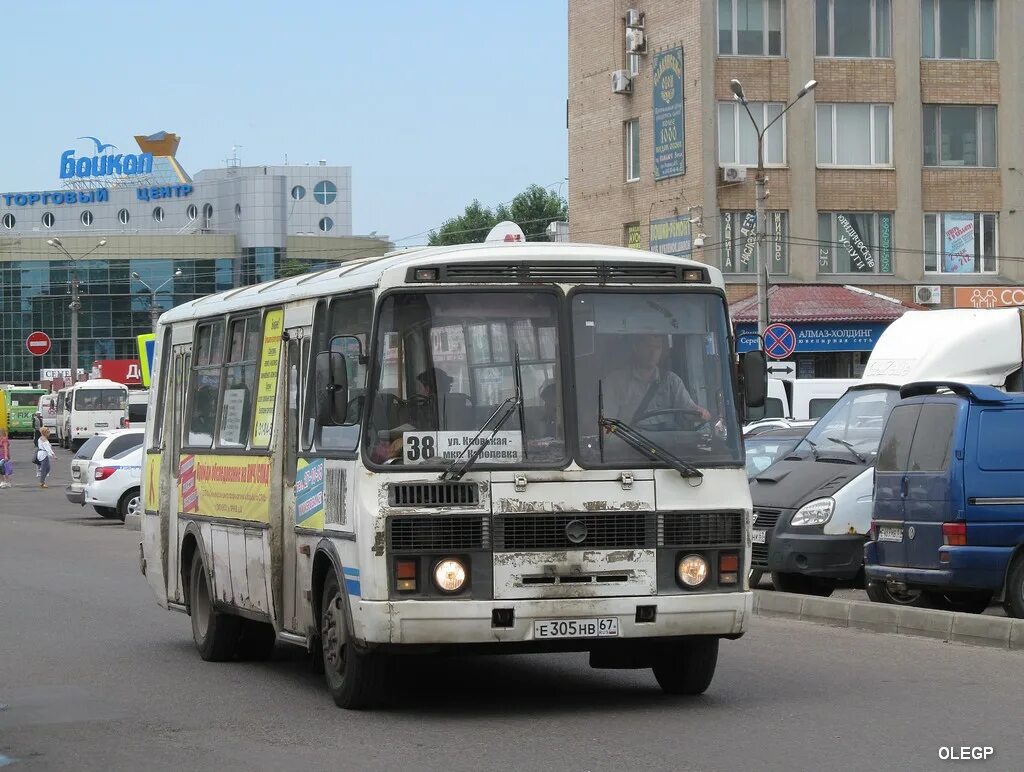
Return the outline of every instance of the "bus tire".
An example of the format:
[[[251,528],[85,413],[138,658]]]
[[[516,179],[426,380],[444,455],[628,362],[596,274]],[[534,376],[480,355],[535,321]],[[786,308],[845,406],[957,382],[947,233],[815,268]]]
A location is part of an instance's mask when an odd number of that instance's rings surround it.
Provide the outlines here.
[[[1024,552],[1020,552],[1016,557],[1008,573],[1004,595],[1003,606],[1008,617],[1020,619],[1024,619]]]
[[[237,652],[240,659],[250,661],[265,661],[272,658],[276,642],[276,632],[272,624],[249,619],[241,619],[239,626],[239,638],[237,644]]]
[[[118,512],[116,508],[111,507],[99,506],[93,506],[94,510],[101,516],[105,518],[113,518],[118,516]]]
[[[320,638],[323,656],[325,681],[332,698],[338,707],[353,710],[361,710],[373,704],[383,672],[381,657],[371,652],[360,650],[352,638],[346,612],[345,603],[335,571],[329,570],[324,581],[320,613]]]
[[[674,695],[699,695],[705,692],[711,684],[716,670],[719,646],[719,638],[697,637],[679,643],[675,642],[663,646],[654,654],[653,673],[659,685],[664,693]]]
[[[212,594],[200,552],[197,550],[193,558],[191,573],[189,599],[190,612],[194,642],[201,657],[206,661],[228,661],[235,657],[241,618],[215,610]]]

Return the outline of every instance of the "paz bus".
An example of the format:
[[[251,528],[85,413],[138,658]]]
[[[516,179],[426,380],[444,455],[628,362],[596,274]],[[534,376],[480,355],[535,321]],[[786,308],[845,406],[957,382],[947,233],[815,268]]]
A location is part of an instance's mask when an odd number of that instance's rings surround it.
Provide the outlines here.
[[[8,431],[10,435],[20,434],[33,435],[33,418],[38,409],[38,402],[41,396],[47,394],[46,390],[28,387],[10,386],[4,388],[4,399],[7,405],[8,417]]]
[[[483,244],[401,251],[347,262],[316,273],[235,289],[178,306],[160,317],[146,432],[140,567],[162,607],[190,615],[194,642],[203,660],[268,657],[277,641],[304,647],[325,672],[326,686],[339,707],[360,708],[376,702],[390,657],[413,652],[587,652],[594,668],[650,668],[664,692],[701,694],[713,679],[720,640],[742,637],[753,611],[748,577],[751,511],[741,434],[742,404],[763,404],[766,382],[763,354],[736,355],[721,272],[698,262],[630,249],[565,243]]]

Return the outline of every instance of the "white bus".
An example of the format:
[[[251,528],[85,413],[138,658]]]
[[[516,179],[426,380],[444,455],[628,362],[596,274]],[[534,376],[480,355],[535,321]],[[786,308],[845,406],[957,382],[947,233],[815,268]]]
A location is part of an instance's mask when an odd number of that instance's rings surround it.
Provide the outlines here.
[[[97,379],[81,382],[58,392],[58,439],[61,446],[76,451],[88,439],[106,431],[123,428],[127,425],[128,413],[128,390],[125,385],[111,380]]]
[[[701,263],[629,249],[548,243],[471,245],[405,251],[350,262],[313,274],[232,290],[176,307],[161,316],[147,429],[140,564],[161,606],[191,614],[194,642],[204,660],[268,657],[277,640],[305,647],[323,663],[329,690],[338,705],[355,709],[371,703],[389,656],[448,647],[473,652],[588,651],[594,667],[650,667],[666,692],[699,694],[712,682],[720,638],[739,638],[749,625],[750,499],[745,475],[737,381],[746,381],[747,404],[761,404],[766,386],[763,355],[736,358],[721,273]]]

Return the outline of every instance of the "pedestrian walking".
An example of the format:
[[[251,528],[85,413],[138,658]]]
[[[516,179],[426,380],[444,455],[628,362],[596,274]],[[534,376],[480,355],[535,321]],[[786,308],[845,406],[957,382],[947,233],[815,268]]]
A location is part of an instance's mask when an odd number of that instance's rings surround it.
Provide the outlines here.
[[[44,424],[42,413],[38,411],[33,414],[33,441],[34,445],[37,444],[40,436],[40,432]]]
[[[41,488],[47,488],[46,481],[48,475],[51,469],[51,459],[56,456],[49,441],[50,430],[46,427],[40,428],[40,436],[37,442],[37,446],[36,457],[39,463],[39,476]]]
[[[10,442],[6,430],[0,429],[0,488],[8,488],[12,487],[9,479],[13,473],[13,462],[11,461]]]

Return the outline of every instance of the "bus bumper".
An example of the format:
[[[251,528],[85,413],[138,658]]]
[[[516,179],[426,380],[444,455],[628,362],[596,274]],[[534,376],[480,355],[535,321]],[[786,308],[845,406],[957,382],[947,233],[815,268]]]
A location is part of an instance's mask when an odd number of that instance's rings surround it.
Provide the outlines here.
[[[369,644],[539,644],[573,641],[583,650],[596,640],[606,641],[699,635],[737,637],[746,631],[753,609],[753,593],[748,591],[670,596],[643,596],[619,598],[520,600],[512,601],[357,601],[352,597],[351,607],[358,638]],[[614,617],[618,620],[618,636],[608,638],[536,639],[534,622],[545,620],[598,619]],[[513,610],[510,626],[495,626],[495,610],[506,617],[509,609]],[[656,607],[655,621],[639,621],[650,611],[637,611],[652,606]]]

